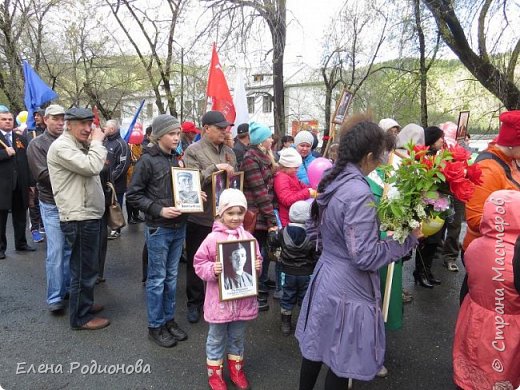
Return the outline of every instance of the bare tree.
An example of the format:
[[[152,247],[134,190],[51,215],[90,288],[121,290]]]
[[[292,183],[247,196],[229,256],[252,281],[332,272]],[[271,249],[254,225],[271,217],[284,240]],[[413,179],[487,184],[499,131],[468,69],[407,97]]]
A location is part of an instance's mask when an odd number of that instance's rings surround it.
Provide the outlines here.
[[[161,96],[163,90],[166,97],[168,109],[171,115],[177,116],[175,98],[171,83],[175,52],[173,47],[175,31],[179,18],[188,0],[165,0],[160,2],[158,7],[139,8],[137,2],[129,0],[104,0],[121,29],[128,39],[146,72],[150,84],[154,93],[156,104],[160,113],[165,113],[166,109]],[[147,46],[145,50],[136,39],[135,31],[139,31]],[[132,25],[128,24],[128,20],[133,21]],[[162,55],[165,49],[165,57]]]
[[[325,124],[327,124],[324,135],[328,136],[330,131],[328,125],[331,118],[333,93],[340,85],[346,87],[354,97],[366,80],[375,72],[379,70],[375,63],[387,35],[388,21],[388,10],[385,10],[386,4],[368,2],[362,3],[352,0],[347,0],[340,11],[338,17],[334,19],[329,32],[325,39],[327,43],[321,72],[326,88]],[[373,24],[375,19],[379,21],[378,25]],[[326,148],[325,142],[322,149]]]
[[[518,6],[506,0],[485,0],[472,4],[478,14],[476,23],[478,37],[476,48],[472,48],[465,31],[454,9],[454,4],[452,0],[422,0],[432,13],[438,27],[441,36],[444,41],[479,82],[502,102],[507,109],[511,110],[520,108],[520,90],[515,81],[515,70],[520,52],[520,38],[513,32],[517,23],[511,24],[507,17],[509,12],[507,8]],[[489,25],[492,16],[494,26],[501,29],[497,34],[490,34]],[[505,37],[512,34],[511,45],[506,48]],[[468,35],[472,26],[468,25]],[[494,52],[489,51],[490,46]]]
[[[19,44],[22,35],[25,31],[30,19],[30,13],[28,5],[26,2],[18,0],[13,1],[9,0],[4,0],[0,5],[0,66],[2,70],[0,73],[0,88],[5,95],[13,111],[20,111],[24,109],[23,98],[23,75],[20,56],[21,50]]]
[[[428,73],[435,60],[439,48],[440,34],[437,33],[436,41],[432,55],[428,56],[427,49],[427,45],[425,36],[424,25],[425,24],[422,10],[420,0],[412,0],[413,6],[415,31],[418,39],[419,57],[419,70],[418,75],[419,79],[420,91],[421,123],[423,127],[428,127],[428,103],[427,99],[428,77]]]
[[[286,42],[286,18],[287,13],[286,0],[203,0],[214,12],[217,17],[213,19],[219,22],[224,18],[230,22],[230,30],[237,29],[241,30],[241,37],[244,38],[250,34],[250,29],[254,25],[253,21],[259,18],[268,26],[270,32],[272,44],[273,99],[274,107],[274,121],[275,133],[281,137],[286,134],[285,109],[284,68],[284,57]]]

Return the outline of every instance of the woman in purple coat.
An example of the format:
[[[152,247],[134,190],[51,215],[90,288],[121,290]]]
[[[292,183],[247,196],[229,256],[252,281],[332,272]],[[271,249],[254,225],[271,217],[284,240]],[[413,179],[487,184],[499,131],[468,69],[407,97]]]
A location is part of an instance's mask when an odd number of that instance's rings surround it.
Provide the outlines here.
[[[385,148],[385,135],[377,124],[365,121],[357,124],[341,137],[336,165],[324,178],[319,185],[317,203],[313,207],[313,216],[321,234],[323,250],[304,300],[296,332],[303,358],[300,376],[300,390],[314,388],[322,363],[329,367],[325,382],[325,389],[345,389],[349,378],[371,381],[383,365],[385,349],[385,332],[381,309],[380,283],[378,269],[408,254],[413,247],[417,245],[420,229],[415,229],[402,245],[390,238],[381,240],[379,236],[379,224],[376,213],[374,196],[365,177],[382,162]]]

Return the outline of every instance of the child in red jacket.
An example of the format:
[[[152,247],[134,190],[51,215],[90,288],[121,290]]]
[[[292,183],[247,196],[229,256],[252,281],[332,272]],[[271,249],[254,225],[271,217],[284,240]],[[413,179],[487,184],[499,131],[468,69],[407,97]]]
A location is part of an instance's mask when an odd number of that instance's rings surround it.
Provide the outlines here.
[[[301,200],[305,200],[316,196],[316,191],[300,181],[296,175],[297,172],[302,163],[302,159],[299,153],[294,148],[288,148],[281,151],[279,161],[280,169],[275,176],[274,181],[274,188],[276,196],[278,200],[280,219],[283,227],[289,223],[289,209],[294,202]]]

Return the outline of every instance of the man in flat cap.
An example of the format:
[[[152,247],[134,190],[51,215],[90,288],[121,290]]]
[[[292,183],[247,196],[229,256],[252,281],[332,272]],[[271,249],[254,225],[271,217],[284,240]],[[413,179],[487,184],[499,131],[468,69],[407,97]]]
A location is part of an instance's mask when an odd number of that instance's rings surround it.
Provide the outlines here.
[[[58,105],[50,105],[45,111],[44,119],[47,125],[45,132],[29,143],[28,154],[29,165],[39,193],[39,201],[42,220],[46,228],[47,240],[46,270],[47,282],[47,303],[49,311],[53,314],[62,314],[65,308],[64,299],[69,292],[70,284],[70,276],[69,263],[71,250],[65,243],[65,237],[61,229],[58,209],[53,195],[47,162],[47,154],[50,147],[64,131],[64,117],[65,111],[63,107]]]
[[[228,121],[220,111],[209,111],[202,116],[203,135],[200,141],[192,144],[185,150],[184,159],[187,168],[194,168],[200,170],[202,181],[201,186],[203,191],[208,195],[208,199],[212,199],[213,194],[212,187],[212,173],[224,169],[230,176],[236,167],[236,158],[232,149],[224,144],[225,136],[228,127],[234,125]],[[187,235],[188,239],[186,243],[187,261],[187,284],[186,288],[188,311],[187,320],[192,323],[198,322],[204,302],[204,285],[202,281],[195,273],[193,266],[193,258],[200,245],[212,230],[213,220],[213,214],[211,203],[204,202],[204,212],[190,215],[187,226]]]
[[[105,163],[107,151],[103,144],[105,135],[100,128],[92,126],[94,116],[90,109],[80,108],[71,108],[65,112],[66,129],[60,137],[50,146],[47,157],[48,169],[54,197],[59,213],[61,229],[64,233],[66,242],[72,249],[70,260],[71,283],[70,292],[70,324],[72,329],[94,330],[103,328],[111,324],[108,319],[93,316],[103,309],[102,305],[94,304],[94,287],[98,273],[98,259],[100,235],[100,222],[105,210],[105,198],[99,175]]]

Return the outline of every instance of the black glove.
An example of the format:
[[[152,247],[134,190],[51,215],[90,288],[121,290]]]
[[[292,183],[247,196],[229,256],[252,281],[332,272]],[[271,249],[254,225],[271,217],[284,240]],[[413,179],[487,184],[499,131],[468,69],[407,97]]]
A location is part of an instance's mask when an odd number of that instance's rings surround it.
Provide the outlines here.
[[[274,231],[269,231],[268,234],[267,241],[269,248],[276,249],[278,246],[278,231],[276,231],[272,230]]]

